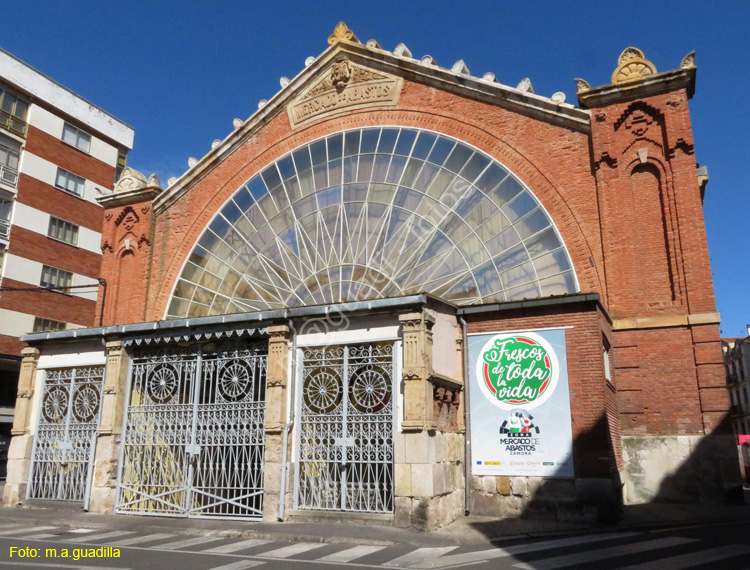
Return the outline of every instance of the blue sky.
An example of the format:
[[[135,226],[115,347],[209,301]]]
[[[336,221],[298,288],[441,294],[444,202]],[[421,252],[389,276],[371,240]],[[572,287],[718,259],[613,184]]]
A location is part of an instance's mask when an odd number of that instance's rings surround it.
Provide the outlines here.
[[[337,21],[344,20],[363,42],[373,37],[387,50],[404,41],[416,58],[429,53],[444,67],[462,58],[475,76],[492,70],[500,82],[512,86],[530,76],[536,93],[548,96],[562,90],[575,103],[574,77],[586,78],[593,86],[608,83],[620,52],[629,45],[640,47],[660,71],[677,68],[684,54],[695,49],[698,69],[697,89],[691,107],[697,162],[708,166],[710,177],[704,209],[718,305],[724,337],[744,335],[750,319],[750,226],[750,145],[748,141],[750,81],[746,60],[750,50],[750,1],[589,2],[421,1],[334,2],[162,1],[121,2],[27,0],[5,4],[0,46],[135,127],[135,146],[128,163],[147,175],[157,171],[163,182],[186,171],[188,156],[200,157],[210,150],[211,140],[224,138],[231,130],[234,117],[245,119],[254,112],[260,99],[269,99],[278,91],[280,76],[293,77],[303,69],[305,57],[321,54]]]

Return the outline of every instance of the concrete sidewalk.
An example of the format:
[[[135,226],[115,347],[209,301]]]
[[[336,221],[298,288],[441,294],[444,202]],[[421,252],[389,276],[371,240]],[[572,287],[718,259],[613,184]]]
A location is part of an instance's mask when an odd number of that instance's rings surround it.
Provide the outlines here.
[[[254,538],[267,540],[342,543],[368,545],[405,545],[421,547],[498,543],[535,538],[621,530],[647,529],[736,522],[750,522],[750,505],[714,505],[650,504],[624,507],[619,522],[615,524],[562,522],[522,519],[501,519],[473,516],[463,517],[448,526],[433,532],[387,527],[322,522],[308,523],[278,523],[211,520],[88,513],[65,504],[47,504],[28,507],[0,507],[0,522],[17,523],[19,527],[46,526],[52,525],[64,528],[83,528],[133,531],[138,532]]]

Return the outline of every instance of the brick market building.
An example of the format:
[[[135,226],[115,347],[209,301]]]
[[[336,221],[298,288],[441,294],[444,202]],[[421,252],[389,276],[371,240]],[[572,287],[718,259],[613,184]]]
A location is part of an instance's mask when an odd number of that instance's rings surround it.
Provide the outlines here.
[[[97,324],[95,313],[101,257],[101,237],[103,210],[95,199],[111,191],[133,143],[133,129],[4,50],[0,50],[0,410],[0,455],[6,453],[9,442],[23,344],[18,337],[33,332],[88,327]],[[58,288],[56,293],[33,290],[41,287]],[[4,477],[5,461],[0,457],[0,477]]]
[[[696,69],[692,53],[674,70],[661,72],[634,47],[623,51],[610,83],[596,88],[578,78],[578,107],[561,95],[538,96],[527,79],[514,88],[500,84],[492,73],[473,77],[462,60],[443,68],[429,56],[416,59],[403,43],[390,52],[338,25],[329,46],[246,120],[235,119],[233,131],[166,188],[127,168],[112,194],[98,199],[104,208],[102,274],[111,285],[100,303],[104,327],[28,335],[18,400],[5,505],[45,498],[76,499],[95,512],[281,520],[335,519],[434,529],[464,514],[609,519],[621,502],[724,500],[740,484],[735,447],[727,427],[728,404],[688,103],[694,92]],[[84,439],[64,443],[64,455],[56,455],[55,427],[76,424]]]

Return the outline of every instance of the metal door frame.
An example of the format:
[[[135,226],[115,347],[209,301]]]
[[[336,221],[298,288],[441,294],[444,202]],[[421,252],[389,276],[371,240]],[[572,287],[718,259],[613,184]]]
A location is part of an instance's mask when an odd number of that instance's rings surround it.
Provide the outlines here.
[[[102,364],[93,364],[81,366],[67,366],[53,367],[42,369],[43,374],[40,398],[37,407],[37,413],[32,451],[27,480],[26,500],[52,500],[78,502],[82,502],[84,510],[88,511],[98,436],[97,430],[100,424],[103,407],[103,391],[107,370],[106,362]],[[85,478],[83,482],[82,496],[78,498],[64,498],[58,497],[31,497],[35,488],[33,481],[35,467],[39,465],[40,461],[37,457],[40,443],[39,438],[45,424],[42,424],[45,397],[47,393],[47,378],[49,372],[61,372],[67,370],[71,370],[71,378],[65,383],[70,387],[67,399],[64,425],[65,429],[64,436],[60,441],[70,440],[71,423],[76,423],[81,426],[91,426],[91,431]],[[98,384],[98,398],[97,409],[94,416],[87,422],[73,422],[74,399],[78,391],[75,388],[78,377],[77,371],[86,369],[90,371],[101,368],[101,374],[95,377],[99,379],[86,382],[92,384]],[[66,445],[62,451],[66,452],[74,447],[70,441],[70,448]],[[66,461],[58,462],[67,465]],[[89,378],[94,378],[93,373]]]
[[[294,440],[295,456],[295,470],[293,504],[293,508],[303,510],[382,514],[392,514],[395,510],[395,440],[398,423],[400,387],[400,357],[401,339],[396,337],[344,341],[325,345],[315,344],[298,348],[297,369],[295,376],[299,383],[295,403],[298,423]],[[342,384],[343,400],[348,404],[342,406],[342,430],[345,434],[347,423],[347,408],[353,404],[348,403],[348,387],[349,347],[362,346],[386,343],[391,347],[391,409],[392,420],[390,424],[392,437],[391,450],[391,510],[368,510],[345,508],[347,495],[346,482],[346,470],[342,474],[340,480],[341,508],[336,509],[310,506],[300,506],[300,499],[301,439],[303,422],[302,405],[305,378],[304,373],[304,350],[315,348],[327,348],[344,347]]]
[[[130,357],[127,388],[118,474],[118,482],[115,513],[186,518],[203,518],[237,520],[258,520],[262,517],[263,477],[265,442],[264,422],[266,399],[267,363],[267,346],[256,343],[233,343],[232,347],[220,346],[212,350],[205,350],[203,345],[195,345],[188,347],[145,350],[138,356]],[[177,360],[194,367],[192,378],[182,379],[182,384],[190,383],[187,407],[191,408],[189,443],[174,442],[170,446],[176,448],[183,447],[182,466],[183,472],[187,468],[184,484],[167,492],[151,496],[136,487],[128,487],[123,482],[123,471],[125,467],[127,440],[134,385],[134,360],[146,359],[160,353],[164,355],[163,363],[173,362]],[[204,366],[221,360],[241,360],[252,361],[252,367],[258,367],[257,377],[253,377],[252,392],[258,391],[263,397],[257,400],[248,400],[245,406],[233,409],[255,414],[258,426],[252,433],[260,433],[262,442],[247,447],[260,447],[259,474],[259,487],[254,487],[255,491],[243,496],[224,498],[196,487],[196,465],[201,453],[201,446],[197,443],[199,417],[201,413],[201,397],[205,388]],[[230,504],[249,511],[255,510],[258,514],[220,515],[203,512],[207,506],[195,507],[192,500],[199,495],[219,500],[208,507]],[[126,508],[144,500],[160,502],[172,508],[172,512],[166,511],[131,510]],[[240,504],[235,501],[260,495],[259,507],[255,509]],[[181,504],[170,503],[161,497],[178,494],[185,493]],[[125,492],[140,494],[141,498],[122,501]],[[238,353],[242,351],[255,354],[229,356],[233,352]],[[144,385],[140,388],[145,391],[148,371],[144,371]],[[173,360],[168,360],[169,352],[173,353]],[[181,387],[177,385],[176,392],[179,396]],[[155,409],[160,404],[151,404]],[[203,358],[207,355],[214,358]]]

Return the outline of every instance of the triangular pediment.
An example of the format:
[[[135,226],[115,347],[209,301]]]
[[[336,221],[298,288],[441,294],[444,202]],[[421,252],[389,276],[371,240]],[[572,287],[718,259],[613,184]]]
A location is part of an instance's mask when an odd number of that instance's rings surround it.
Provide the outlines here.
[[[313,79],[288,105],[287,110],[292,129],[319,118],[347,110],[383,106],[392,106],[398,103],[403,82],[401,78],[370,68],[355,62],[343,54],[339,54],[324,68]]]

